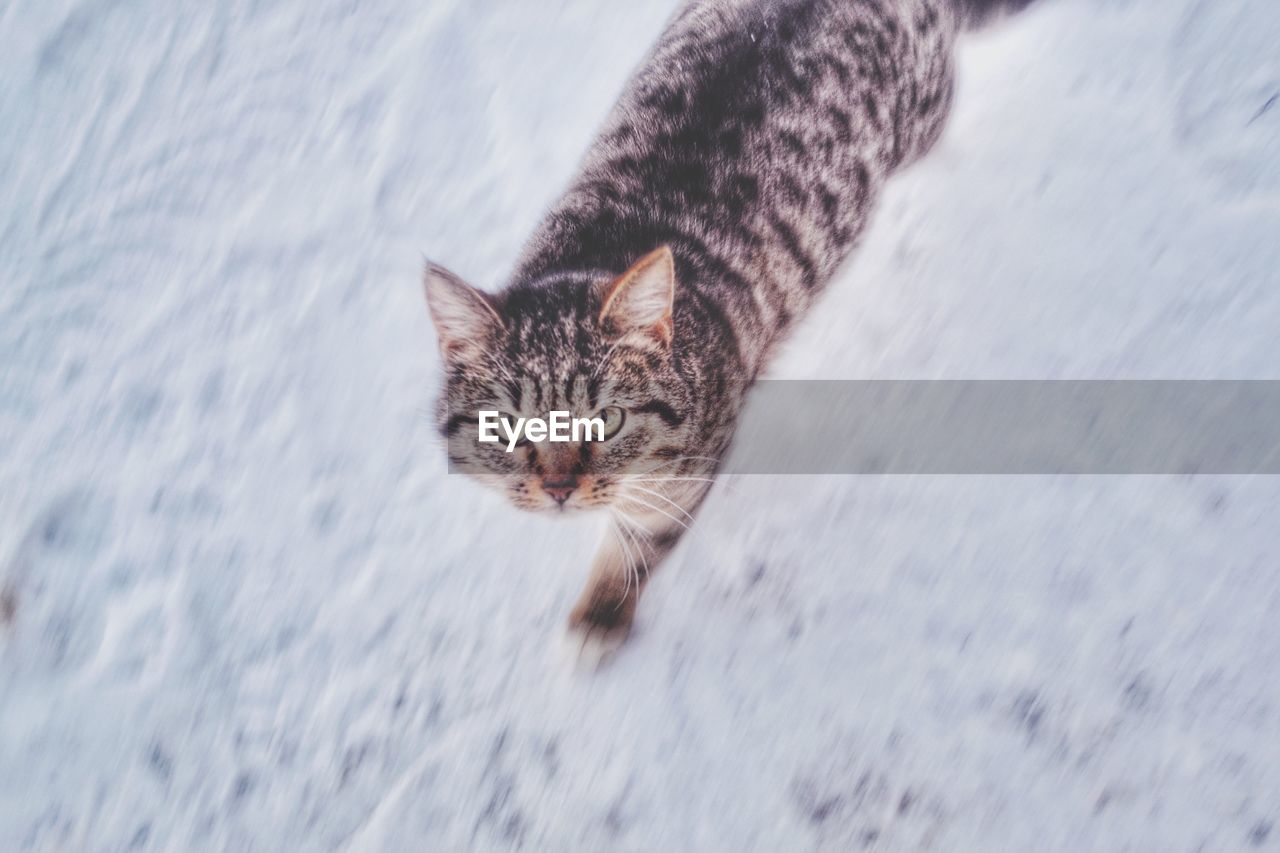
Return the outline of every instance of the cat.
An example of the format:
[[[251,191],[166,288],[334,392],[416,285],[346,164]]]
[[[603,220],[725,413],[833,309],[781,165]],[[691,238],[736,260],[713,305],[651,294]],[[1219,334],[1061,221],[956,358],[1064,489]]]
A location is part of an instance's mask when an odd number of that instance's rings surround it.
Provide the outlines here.
[[[503,492],[517,507],[529,510],[609,510],[610,530],[594,558],[588,583],[568,618],[573,648],[589,666],[607,658],[627,637],[645,583],[681,538],[713,482],[747,391],[789,329],[803,315],[860,238],[887,177],[928,152],[940,135],[953,95],[953,43],[958,32],[1029,4],[1030,0],[693,0],[680,8],[621,96],[572,183],[527,244],[508,285],[496,295],[477,289],[430,261],[425,272],[426,299],[436,329],[445,376],[437,417],[452,465]],[[477,412],[484,410],[529,417],[557,410],[600,417],[608,434],[599,441],[523,443],[515,448],[477,442]]]

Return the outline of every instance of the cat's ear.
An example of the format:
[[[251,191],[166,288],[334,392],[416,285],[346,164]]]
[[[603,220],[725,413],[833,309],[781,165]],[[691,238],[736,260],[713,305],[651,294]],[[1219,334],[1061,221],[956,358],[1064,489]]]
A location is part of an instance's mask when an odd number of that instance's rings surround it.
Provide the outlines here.
[[[469,353],[482,350],[491,344],[502,323],[490,296],[468,284],[444,268],[428,261],[424,272],[424,286],[427,303],[437,334],[442,355],[446,357],[452,355],[465,356]]]
[[[637,332],[649,335],[665,346],[670,346],[673,333],[672,311],[675,285],[674,258],[668,246],[662,246],[643,257],[605,288],[599,319],[601,326],[608,334],[620,336]]]

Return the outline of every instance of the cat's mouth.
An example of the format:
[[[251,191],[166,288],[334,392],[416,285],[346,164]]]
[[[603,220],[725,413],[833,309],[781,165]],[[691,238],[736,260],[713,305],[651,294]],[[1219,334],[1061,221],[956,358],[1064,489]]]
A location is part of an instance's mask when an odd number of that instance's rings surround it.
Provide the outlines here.
[[[600,508],[604,505],[598,484],[590,476],[576,475],[531,477],[519,485],[513,496],[518,506],[529,511],[551,514],[569,514],[589,511]]]
[[[587,504],[572,499],[562,503],[546,500],[539,500],[535,502],[525,501],[519,503],[520,508],[545,516],[571,516],[589,512],[603,508],[603,504]]]

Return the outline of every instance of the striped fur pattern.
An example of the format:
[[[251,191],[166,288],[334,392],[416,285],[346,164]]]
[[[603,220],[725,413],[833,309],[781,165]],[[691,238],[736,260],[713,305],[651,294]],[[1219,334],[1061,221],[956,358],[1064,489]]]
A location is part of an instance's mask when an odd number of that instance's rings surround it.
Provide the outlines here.
[[[694,0],[679,10],[620,98],[574,180],[529,242],[507,286],[495,295],[478,290],[431,264],[425,280],[447,372],[439,419],[453,465],[505,492],[516,505],[529,510],[607,509],[613,524],[570,622],[582,652],[598,659],[626,637],[644,583],[690,524],[729,443],[744,394],[793,324],[806,312],[864,232],[885,179],[929,150],[940,134],[952,97],[952,50],[955,33],[1023,0]],[[476,411],[488,408],[525,416],[561,409],[581,414],[607,413],[622,426],[604,443],[527,444],[513,453],[476,442]]]

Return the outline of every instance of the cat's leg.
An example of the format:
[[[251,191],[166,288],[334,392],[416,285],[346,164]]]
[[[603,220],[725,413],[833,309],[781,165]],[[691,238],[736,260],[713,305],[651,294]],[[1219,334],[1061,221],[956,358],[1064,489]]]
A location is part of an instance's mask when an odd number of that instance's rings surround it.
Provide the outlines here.
[[[639,598],[653,572],[674,548],[692,520],[691,513],[680,514],[673,509],[670,517],[659,515],[635,515],[611,521],[609,531],[598,549],[587,584],[571,613],[569,621],[569,649],[585,667],[595,667],[612,655],[625,640],[630,632]]]

